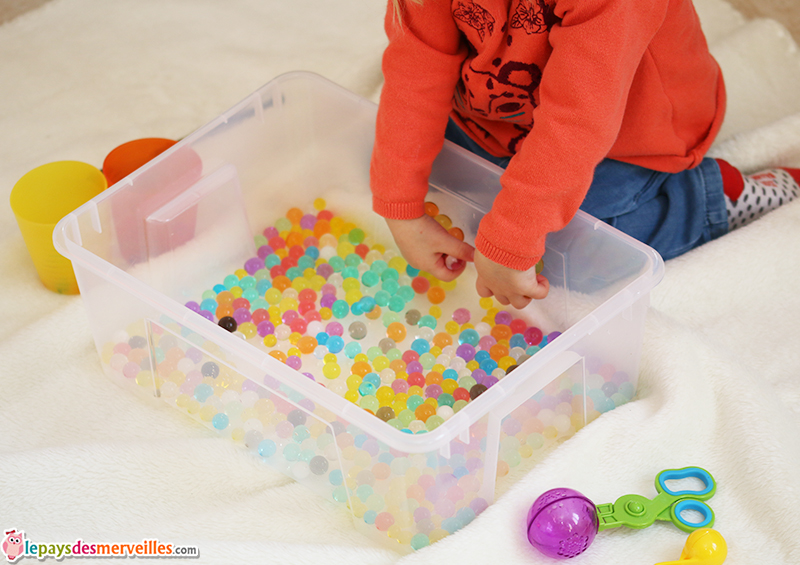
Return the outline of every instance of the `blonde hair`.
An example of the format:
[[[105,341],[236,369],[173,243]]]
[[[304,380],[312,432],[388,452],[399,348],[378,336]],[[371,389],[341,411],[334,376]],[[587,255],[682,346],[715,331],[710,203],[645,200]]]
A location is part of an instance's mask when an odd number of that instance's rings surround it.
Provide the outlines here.
[[[392,0],[394,15],[395,19],[398,24],[402,24],[402,4],[407,0]],[[414,3],[420,5],[423,3],[423,0],[408,0]]]

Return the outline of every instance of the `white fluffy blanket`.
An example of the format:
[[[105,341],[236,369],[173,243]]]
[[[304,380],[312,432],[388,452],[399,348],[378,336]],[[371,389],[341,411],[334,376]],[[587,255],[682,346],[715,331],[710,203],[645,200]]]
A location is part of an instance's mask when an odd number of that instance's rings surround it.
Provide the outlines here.
[[[80,297],[54,295],[40,286],[8,204],[0,209],[0,529],[23,529],[28,539],[44,543],[100,539],[125,543],[151,538],[199,546],[201,563],[411,564],[416,563],[551,563],[526,543],[524,518],[531,503],[544,490],[561,485],[577,489],[597,502],[611,502],[627,492],[654,497],[654,474],[663,469],[696,464],[711,471],[719,485],[711,504],[729,547],[728,564],[800,564],[800,292],[800,203],[796,201],[745,228],[668,263],[665,280],[654,290],[644,338],[640,389],[637,400],[604,415],[555,450],[498,496],[496,503],[463,530],[409,556],[398,555],[356,532],[346,509],[321,498],[174,411],[152,408],[115,386],[103,375]],[[382,34],[382,1],[240,0],[55,0],[0,27],[0,190],[6,203],[13,183],[27,171],[46,162],[71,158],[100,166],[107,151],[137,137],[179,137],[193,131],[280,73],[296,69],[312,70],[370,99],[378,99]],[[767,20],[747,21],[722,0],[695,0],[714,51],[725,71],[730,98],[728,120],[713,152],[750,171],[774,164],[800,164],[800,57],[795,43],[779,23]],[[604,531],[576,562],[595,565],[651,563],[677,559],[687,536],[669,524],[659,523],[645,530]]]

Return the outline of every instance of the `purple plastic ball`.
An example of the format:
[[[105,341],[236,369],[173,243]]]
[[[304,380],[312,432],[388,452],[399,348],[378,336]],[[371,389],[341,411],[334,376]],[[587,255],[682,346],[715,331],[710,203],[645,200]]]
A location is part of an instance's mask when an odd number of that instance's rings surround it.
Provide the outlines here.
[[[581,493],[567,488],[556,488],[548,491],[538,497],[528,512],[527,522],[529,542],[542,553],[553,558],[572,558],[584,552],[592,542],[598,531],[598,519],[595,505]]]

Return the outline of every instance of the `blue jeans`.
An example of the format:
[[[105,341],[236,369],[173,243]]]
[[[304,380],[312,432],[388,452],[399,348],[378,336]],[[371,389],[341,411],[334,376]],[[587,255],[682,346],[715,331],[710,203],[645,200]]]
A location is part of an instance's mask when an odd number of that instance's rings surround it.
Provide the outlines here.
[[[584,211],[657,250],[666,261],[729,232],[721,173],[717,161],[706,157],[694,168],[677,173],[664,173],[606,158],[596,167],[592,184],[580,208]],[[495,157],[484,150],[450,119],[446,133],[446,138],[485,159],[503,168],[507,167],[510,157]]]

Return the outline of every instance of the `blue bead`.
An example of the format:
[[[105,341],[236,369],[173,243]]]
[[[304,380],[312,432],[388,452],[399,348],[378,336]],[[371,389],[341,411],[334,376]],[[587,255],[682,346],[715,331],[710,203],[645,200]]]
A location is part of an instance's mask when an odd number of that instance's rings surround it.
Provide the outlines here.
[[[216,301],[212,299],[206,299],[201,302],[200,307],[201,310],[205,310],[213,313],[217,310],[218,305]]]
[[[325,332],[319,332],[315,337],[319,345],[326,345],[327,342],[329,338],[329,335]]]
[[[406,274],[412,278],[418,276],[420,272],[420,270],[412,267],[411,265],[407,265],[406,268]]]
[[[450,379],[457,380],[458,378],[458,374],[456,370],[449,368],[442,373],[443,378],[446,379]]]
[[[258,448],[259,455],[266,458],[272,456],[276,451],[277,447],[274,441],[269,439],[265,439],[259,443]]]
[[[358,280],[359,276],[358,268],[351,266],[346,266],[341,272],[341,274],[344,279],[351,278]]]
[[[318,259],[320,254],[319,251],[318,247],[311,245],[313,246],[308,246],[306,249],[306,255],[314,260]]]
[[[373,385],[375,389],[379,388],[381,385],[381,380],[378,374],[373,372],[369,372],[363,377],[362,382],[367,382]]]
[[[366,524],[370,524],[370,525],[374,524],[374,522],[377,516],[377,512],[376,512],[372,510],[366,510],[368,511],[364,512],[363,519]]]
[[[229,423],[229,419],[227,415],[223,413],[217,413],[212,419],[212,424],[215,429],[219,430],[223,430],[227,427]]]
[[[386,261],[380,259],[376,259],[371,265],[369,269],[379,275],[380,275],[389,267]]]
[[[510,338],[509,343],[510,347],[518,347],[525,348],[527,347],[527,343],[524,338],[521,334],[515,334]]]
[[[371,382],[362,382],[359,386],[358,391],[361,396],[367,396],[375,394],[376,388]]]
[[[205,383],[201,383],[196,386],[194,390],[194,398],[200,402],[205,402],[214,392],[213,388]]]
[[[364,443],[368,438],[368,436],[364,434],[359,434],[354,437],[354,446],[360,449]]]
[[[257,282],[256,287],[257,292],[262,296],[266,291],[272,287],[271,280],[267,279],[262,279]]]
[[[338,256],[332,256],[328,261],[329,265],[333,268],[334,272],[341,272],[345,267],[345,260]]]
[[[430,349],[430,344],[427,340],[420,338],[413,340],[411,345],[411,349],[421,355],[428,352]]]
[[[474,356],[474,360],[480,363],[485,360],[491,358],[489,351],[481,350],[477,352],[476,352]]]
[[[228,289],[223,285],[222,284],[218,284],[214,286],[212,290],[217,294],[226,290]]]
[[[360,353],[362,349],[360,344],[357,342],[348,342],[344,349],[345,355],[350,359],[354,359],[354,357]]]
[[[476,330],[472,329],[464,329],[459,335],[459,343],[462,344],[466,343],[473,346],[477,346],[480,339],[480,336]]]
[[[344,347],[344,340],[339,336],[330,336],[327,341],[326,346],[330,353],[339,353]]]
[[[480,362],[480,369],[489,374],[493,371],[498,367],[498,363],[493,359],[489,358],[484,360]]]
[[[375,293],[374,298],[377,305],[381,307],[386,307],[389,303],[390,298],[391,300],[391,295],[384,290],[380,290]]]
[[[341,470],[335,469],[329,473],[328,478],[329,482],[334,486],[342,485],[343,477]]]

